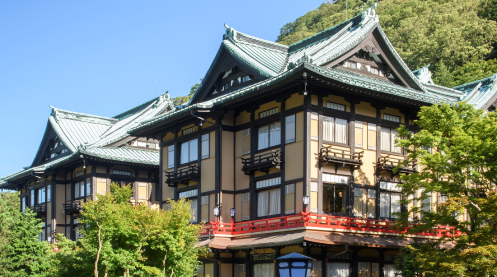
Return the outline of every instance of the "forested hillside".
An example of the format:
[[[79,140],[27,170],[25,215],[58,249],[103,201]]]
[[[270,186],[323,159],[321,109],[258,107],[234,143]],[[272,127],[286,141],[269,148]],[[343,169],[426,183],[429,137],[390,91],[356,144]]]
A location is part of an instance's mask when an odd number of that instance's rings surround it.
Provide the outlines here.
[[[378,2],[376,9],[381,25],[391,42],[410,68],[414,70],[429,64],[435,83],[450,87],[487,77],[497,72],[497,0],[383,0]],[[345,0],[325,3],[315,10],[308,12],[293,22],[285,24],[281,30],[276,42],[289,45],[345,21]],[[352,18],[373,5],[377,1],[348,0],[348,19]]]

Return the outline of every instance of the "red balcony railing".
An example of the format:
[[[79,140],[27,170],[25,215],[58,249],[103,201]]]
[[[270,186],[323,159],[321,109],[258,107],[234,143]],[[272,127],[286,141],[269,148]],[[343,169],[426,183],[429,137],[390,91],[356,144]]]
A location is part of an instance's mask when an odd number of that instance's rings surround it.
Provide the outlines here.
[[[320,215],[309,213],[302,213],[299,215],[292,215],[252,221],[247,221],[235,223],[213,222],[206,224],[201,235],[230,235],[251,234],[261,232],[290,229],[301,227],[316,227],[321,229],[353,231],[373,232],[377,234],[407,234],[416,224],[410,224],[407,228],[400,230],[394,226],[395,222],[371,219],[352,218],[348,217],[328,215]],[[451,226],[439,226],[434,229],[410,235],[426,236],[429,237],[458,236],[462,233]]]

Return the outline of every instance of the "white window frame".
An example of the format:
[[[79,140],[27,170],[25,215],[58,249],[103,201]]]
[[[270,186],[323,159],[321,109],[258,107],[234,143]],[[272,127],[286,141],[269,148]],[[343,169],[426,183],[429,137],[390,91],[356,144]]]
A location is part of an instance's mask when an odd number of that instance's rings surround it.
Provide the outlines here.
[[[198,138],[197,138],[181,143],[181,157],[180,164],[186,164],[191,163],[198,160]],[[187,157],[188,155],[188,161],[184,161],[184,153],[185,149],[184,149],[183,145],[188,145],[186,149],[188,152]],[[195,150],[197,151],[191,151],[194,144],[196,148]],[[194,153],[195,157],[196,158],[192,158],[192,153]]]
[[[384,151],[394,153],[402,154],[402,148],[399,146],[395,146],[395,141],[396,137],[397,139],[398,133],[395,129],[386,127],[381,127],[381,144],[380,142],[381,150]],[[387,146],[384,142],[384,140],[388,137],[388,149],[385,149]]]
[[[349,140],[348,120],[346,119],[331,117],[324,117],[323,120],[323,140],[326,141],[348,145],[350,138]],[[345,142],[342,142],[341,139],[337,139],[338,135],[337,134],[338,126],[336,125],[339,125],[335,123],[339,120],[343,123],[342,121],[345,121],[345,125],[344,123],[345,129],[344,133],[345,135]]]
[[[281,123],[280,121],[276,121],[269,124],[261,126],[258,129],[258,150],[264,149],[279,145],[281,144]],[[267,146],[263,147],[265,145],[261,145],[261,138],[262,138],[267,135]],[[267,128],[267,132],[260,133],[262,128]],[[274,132],[272,129],[279,124],[279,128],[278,130],[274,129]],[[274,142],[272,142],[272,137],[274,138]],[[278,138],[277,139],[273,136],[277,136]]]

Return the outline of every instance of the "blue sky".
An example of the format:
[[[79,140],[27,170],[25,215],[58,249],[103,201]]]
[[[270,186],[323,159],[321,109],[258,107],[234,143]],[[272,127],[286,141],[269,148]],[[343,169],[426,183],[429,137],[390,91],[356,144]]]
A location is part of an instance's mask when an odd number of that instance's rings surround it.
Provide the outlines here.
[[[31,164],[42,137],[51,111],[49,105],[66,110],[111,117],[154,97],[157,79],[157,94],[170,90],[172,97],[188,94],[190,87],[203,77],[219,47],[225,30],[224,23],[239,31],[274,42],[281,27],[325,2],[321,0],[212,1],[0,1],[0,131],[0,177],[11,174]]]

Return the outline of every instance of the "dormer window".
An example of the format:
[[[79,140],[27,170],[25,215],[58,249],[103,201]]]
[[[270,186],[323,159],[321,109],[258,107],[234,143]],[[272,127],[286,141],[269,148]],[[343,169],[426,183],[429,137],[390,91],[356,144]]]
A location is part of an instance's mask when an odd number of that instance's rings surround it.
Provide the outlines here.
[[[244,76],[241,81],[242,83],[246,82],[250,80],[250,77],[248,76]]]
[[[345,62],[344,66],[352,69],[357,69],[358,67],[358,63],[349,61]]]

